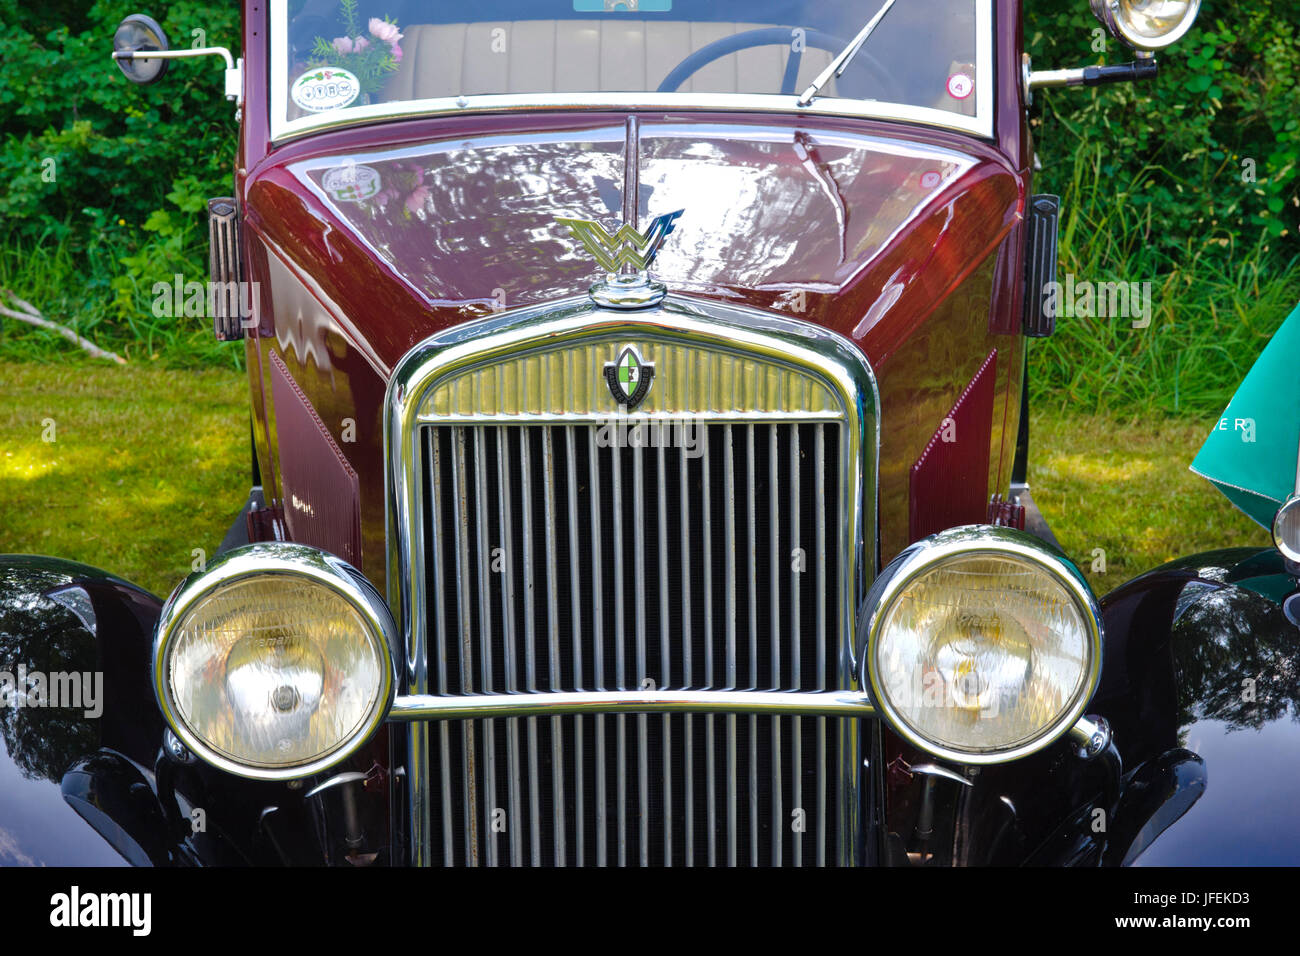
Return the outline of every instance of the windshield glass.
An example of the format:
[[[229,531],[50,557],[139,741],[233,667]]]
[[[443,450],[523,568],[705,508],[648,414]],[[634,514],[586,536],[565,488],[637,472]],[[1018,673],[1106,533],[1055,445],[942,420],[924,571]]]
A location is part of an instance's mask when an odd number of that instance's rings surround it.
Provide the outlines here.
[[[603,105],[788,109],[884,5],[886,0],[849,4],[810,0],[272,0],[272,108],[276,138],[321,126],[376,118],[397,113],[429,113],[482,108]],[[841,75],[822,86],[810,110],[934,123],[988,136],[992,109],[991,0],[895,0]]]

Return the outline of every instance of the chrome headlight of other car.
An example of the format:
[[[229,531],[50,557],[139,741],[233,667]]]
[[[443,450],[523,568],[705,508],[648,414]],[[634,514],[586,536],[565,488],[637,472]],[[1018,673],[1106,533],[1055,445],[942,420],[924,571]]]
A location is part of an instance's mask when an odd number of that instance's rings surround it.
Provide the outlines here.
[[[863,605],[858,666],[881,715],[906,739],[931,754],[970,765],[1010,761],[1046,747],[1076,724],[1098,684],[1101,664],[1101,619],[1095,598],[1078,568],[1036,538],[1011,528],[970,526],[943,532],[907,548],[876,579]]]
[[[156,632],[153,664],[155,693],[168,725],[195,754],[216,767],[245,777],[280,780],[308,776],[345,758],[367,741],[389,712],[395,688],[394,652],[395,624],[381,596],[358,571],[341,560],[318,549],[286,543],[262,543],[231,550],[185,580],[166,601]]]

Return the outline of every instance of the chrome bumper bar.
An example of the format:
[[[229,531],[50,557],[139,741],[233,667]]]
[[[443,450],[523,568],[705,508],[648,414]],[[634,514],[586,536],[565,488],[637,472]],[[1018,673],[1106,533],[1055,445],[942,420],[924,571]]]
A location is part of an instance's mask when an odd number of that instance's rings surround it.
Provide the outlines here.
[[[414,695],[396,697],[389,713],[389,720],[408,721],[628,713],[711,713],[846,717],[869,718],[875,715],[875,708],[865,693],[845,690],[816,692],[691,691],[604,691],[452,696]]]
[[[406,722],[415,721],[628,713],[710,713],[862,718],[876,717],[877,711],[866,692],[847,690],[806,692],[716,691],[695,690],[691,691],[608,691],[449,696],[429,695],[406,695],[395,698],[387,719]],[[1078,748],[1078,756],[1087,759],[1103,751],[1110,743],[1109,727],[1102,718],[1083,716],[1066,734]]]

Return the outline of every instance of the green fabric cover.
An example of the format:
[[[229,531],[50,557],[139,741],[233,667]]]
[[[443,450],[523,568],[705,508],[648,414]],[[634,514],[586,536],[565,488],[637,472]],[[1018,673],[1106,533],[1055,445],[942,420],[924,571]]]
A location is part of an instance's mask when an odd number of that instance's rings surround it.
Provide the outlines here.
[[[1300,446],[1300,305],[1280,326],[1244,379],[1190,467],[1193,472],[1211,481],[1232,503],[1265,528],[1271,528],[1276,510],[1296,488],[1297,451]],[[1253,431],[1254,442],[1247,440]]]

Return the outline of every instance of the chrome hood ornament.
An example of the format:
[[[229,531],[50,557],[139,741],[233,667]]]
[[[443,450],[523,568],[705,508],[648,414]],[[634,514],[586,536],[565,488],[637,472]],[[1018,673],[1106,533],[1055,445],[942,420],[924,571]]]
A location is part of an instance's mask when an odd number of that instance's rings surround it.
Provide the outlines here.
[[[638,231],[632,224],[625,223],[612,233],[598,221],[567,218],[558,218],[558,222],[567,227],[596,261],[608,274],[605,280],[592,286],[589,294],[597,304],[610,308],[637,309],[657,305],[666,296],[666,286],[649,278],[648,271],[667,238],[674,231],[676,220],[683,215],[684,209],[655,217],[644,234]]]

